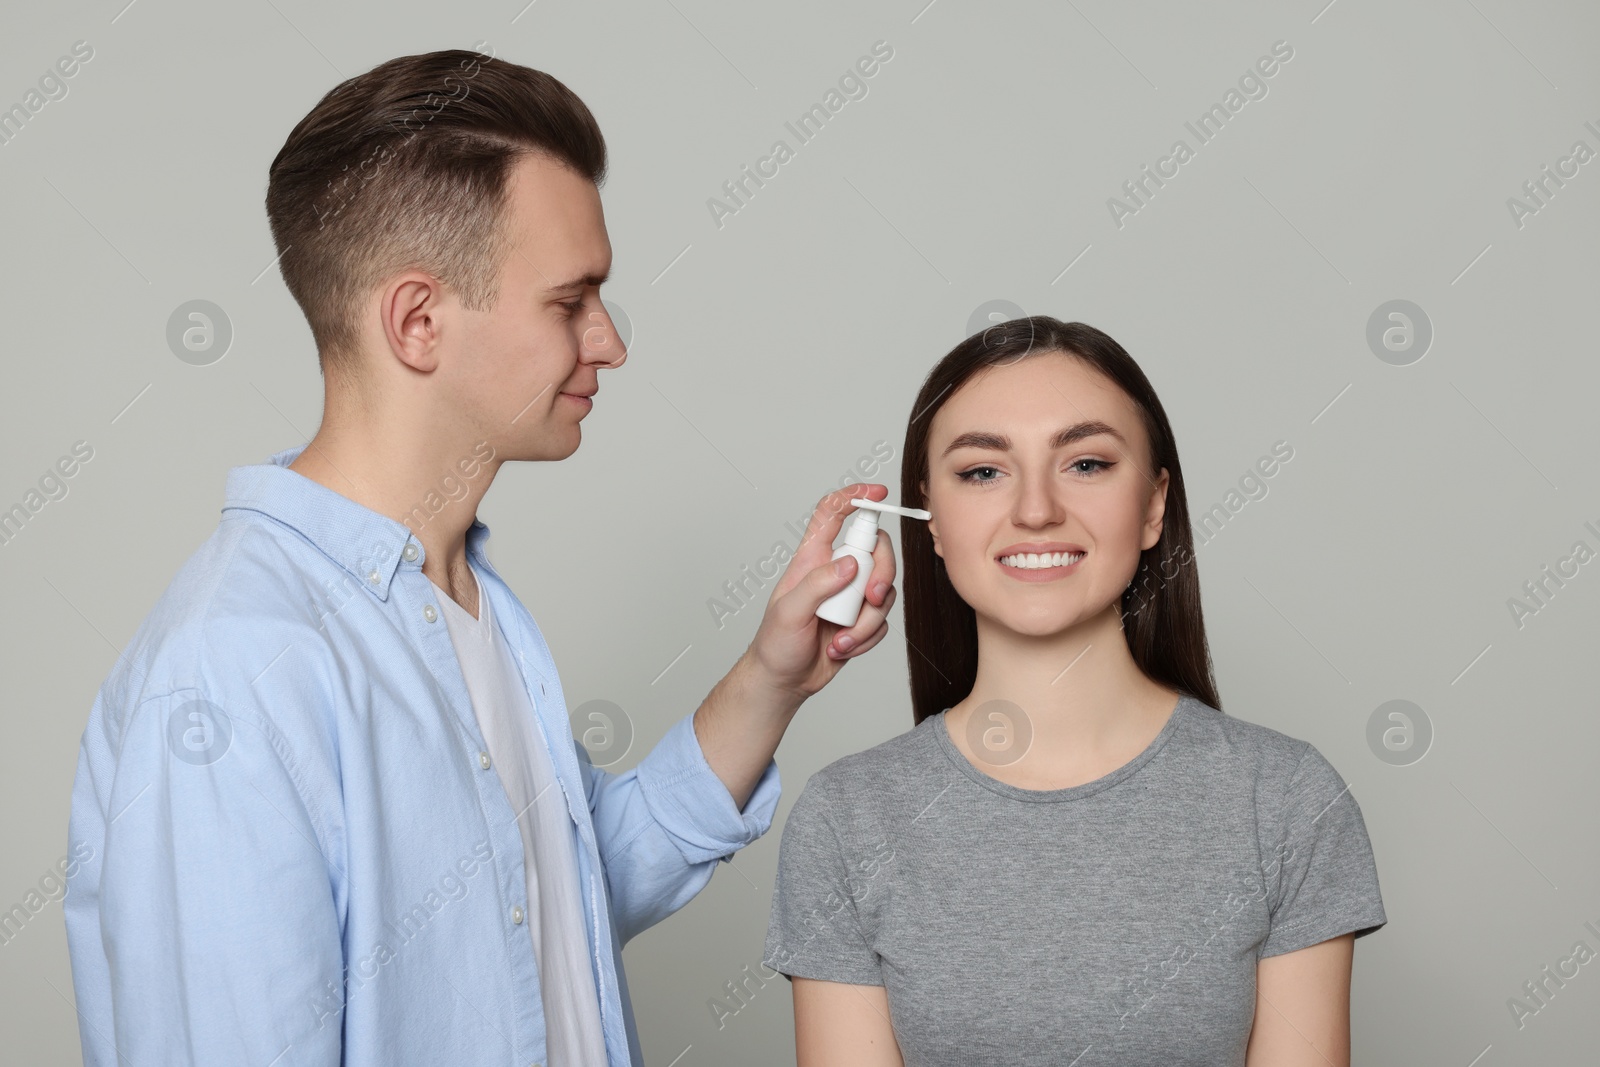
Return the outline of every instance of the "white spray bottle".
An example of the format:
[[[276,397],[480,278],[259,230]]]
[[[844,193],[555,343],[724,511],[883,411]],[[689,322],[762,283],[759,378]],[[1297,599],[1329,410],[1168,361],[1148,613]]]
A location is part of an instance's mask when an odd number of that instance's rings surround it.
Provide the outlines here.
[[[931,512],[919,509],[909,509],[857,497],[849,502],[858,508],[846,526],[844,541],[832,554],[833,561],[849,554],[856,559],[857,569],[849,584],[823,602],[815,613],[817,617],[847,627],[854,625],[859,615],[874,562],[872,554],[877,542],[880,513],[888,512],[924,520],[931,519]]]

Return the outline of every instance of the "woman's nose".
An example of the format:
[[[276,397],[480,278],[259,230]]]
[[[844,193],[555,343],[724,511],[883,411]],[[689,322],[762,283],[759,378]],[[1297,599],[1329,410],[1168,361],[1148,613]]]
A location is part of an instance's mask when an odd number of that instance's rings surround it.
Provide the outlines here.
[[[1025,485],[1016,502],[1013,515],[1014,522],[1020,526],[1040,529],[1058,526],[1065,521],[1067,510],[1056,487],[1048,485]]]

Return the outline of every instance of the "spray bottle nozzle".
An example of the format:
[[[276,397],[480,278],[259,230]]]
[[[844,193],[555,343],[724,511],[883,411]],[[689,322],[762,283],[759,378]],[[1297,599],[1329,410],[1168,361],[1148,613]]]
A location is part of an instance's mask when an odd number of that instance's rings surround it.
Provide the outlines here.
[[[876,545],[880,513],[892,513],[923,520],[931,520],[931,513],[927,510],[906,508],[856,497],[849,502],[858,508],[846,526],[844,542],[832,555],[835,560],[846,554],[853,555],[857,561],[857,570],[849,585],[824,601],[816,613],[818,617],[846,626],[854,625],[858,617],[873,562],[872,553]]]
[[[893,513],[924,520],[931,519],[931,513],[925,510],[905,508],[862,498],[855,498],[849,502],[859,509],[852,517],[845,530],[845,546],[850,546],[870,552],[875,548],[880,513]]]
[[[849,502],[854,506],[881,512],[890,512],[913,518],[925,520],[931,519],[931,513],[927,510],[906,508],[862,498],[854,498]]]

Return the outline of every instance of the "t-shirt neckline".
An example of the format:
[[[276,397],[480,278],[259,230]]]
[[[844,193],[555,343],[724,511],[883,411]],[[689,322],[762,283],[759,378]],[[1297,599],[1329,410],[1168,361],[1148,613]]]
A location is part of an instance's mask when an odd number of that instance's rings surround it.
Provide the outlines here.
[[[1080,799],[1116,785],[1136,773],[1160,751],[1176,731],[1180,721],[1195,698],[1186,693],[1180,695],[1175,707],[1162,728],[1141,753],[1128,762],[1097,779],[1066,788],[1045,790],[1026,789],[998,780],[979,769],[956,747],[949,735],[945,719],[948,707],[931,718],[938,721],[932,723],[931,730],[942,752],[960,772],[981,786],[1004,797],[1025,802],[1062,802]]]
[[[458,621],[465,624],[469,632],[478,635],[486,635],[491,632],[488,627],[488,598],[484,592],[482,578],[474,567],[473,572],[478,592],[478,613],[476,618],[450,596],[448,592],[430,578],[429,581],[435,590],[441,606],[441,610],[453,612]]]

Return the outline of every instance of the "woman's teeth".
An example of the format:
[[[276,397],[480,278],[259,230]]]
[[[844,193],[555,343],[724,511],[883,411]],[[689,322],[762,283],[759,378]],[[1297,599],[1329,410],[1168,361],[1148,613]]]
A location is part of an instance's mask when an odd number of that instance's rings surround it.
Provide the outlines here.
[[[1025,569],[1040,569],[1071,565],[1081,559],[1085,553],[1053,553],[1049,554],[1022,554],[1000,557],[999,562],[1005,565]]]

